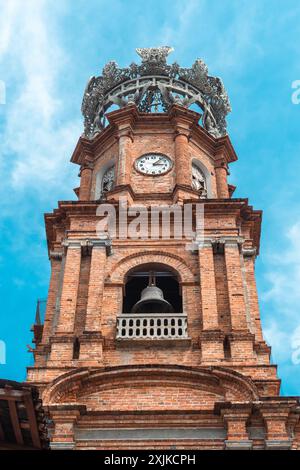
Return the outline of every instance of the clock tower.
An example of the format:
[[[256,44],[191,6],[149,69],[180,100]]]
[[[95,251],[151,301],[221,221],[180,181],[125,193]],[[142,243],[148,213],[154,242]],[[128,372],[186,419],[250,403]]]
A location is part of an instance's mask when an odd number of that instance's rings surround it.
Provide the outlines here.
[[[45,215],[46,230],[51,271],[45,321],[35,325],[35,364],[28,368],[28,381],[39,387],[50,420],[52,449],[300,449],[299,402],[296,397],[280,397],[276,366],[270,363],[270,348],[263,339],[255,279],[255,260],[259,253],[262,212],[250,206],[247,199],[234,197],[235,187],[228,183],[229,165],[238,159],[226,130],[226,116],[230,110],[229,100],[221,79],[208,75],[207,65],[198,58],[190,69],[167,63],[170,47],[137,49],[141,62],[122,69],[114,62],[108,62],[100,76],[89,79],[83,98],[84,131],[75,148],[71,161],[79,166],[80,186],[75,189],[77,201],[59,201],[57,209]]]

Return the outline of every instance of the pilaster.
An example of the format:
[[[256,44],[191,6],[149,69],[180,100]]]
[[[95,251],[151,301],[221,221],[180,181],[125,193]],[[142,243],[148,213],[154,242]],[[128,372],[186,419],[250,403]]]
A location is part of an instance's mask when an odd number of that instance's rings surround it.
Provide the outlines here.
[[[202,324],[203,330],[200,336],[202,362],[214,362],[224,358],[224,349],[223,345],[224,341],[224,335],[220,330],[218,315],[214,262],[214,258],[212,241],[208,239],[199,244],[198,254],[200,277],[200,285],[202,312]]]
[[[227,180],[227,176],[228,172],[227,167],[224,163],[217,166],[215,167],[215,171],[217,190],[217,194],[219,199],[229,198],[229,192]]]
[[[191,172],[189,166],[189,160],[187,157],[188,150],[189,132],[188,130],[179,128],[176,129],[175,140],[175,161],[176,183],[178,185],[191,185],[191,175],[190,177]]]
[[[52,328],[54,320],[56,306],[56,302],[59,288],[60,274],[61,269],[62,265],[63,252],[58,252],[50,251],[51,274],[47,299],[47,303],[44,323],[43,330],[42,342],[43,344],[47,343],[50,336],[52,332]]]
[[[132,136],[132,132],[129,126],[119,130],[118,136],[117,136],[119,144],[118,165],[117,169],[117,173],[116,186],[128,185],[130,184],[131,162],[131,146],[133,137]]]
[[[252,441],[249,437],[247,430],[247,422],[249,418],[251,413],[252,407],[250,403],[239,403],[237,404],[225,403],[220,405],[220,413],[223,419],[225,425],[227,429],[227,438],[225,441],[225,450],[252,450]]]
[[[81,240],[70,240],[66,239],[63,243],[66,251],[65,258],[65,262],[60,303],[58,321],[56,330],[51,338],[51,349],[50,360],[55,362],[60,361],[70,361],[73,357],[74,329],[78,290],[79,286],[81,261],[81,248],[82,244]]]
[[[246,283],[248,295],[251,320],[252,323],[256,341],[259,342],[264,342],[262,332],[259,307],[257,291],[254,268],[256,253],[256,248],[244,248],[243,246],[242,250],[243,260],[245,272]]]
[[[50,406],[48,411],[50,416],[54,423],[54,432],[51,439],[51,450],[74,450],[75,444],[74,428],[81,414],[85,414],[87,408],[83,405],[76,406],[72,405],[53,405],[55,406]]]
[[[80,273],[81,257],[81,240],[67,240],[62,243],[66,248],[66,257],[62,293],[60,307],[60,314],[57,329],[57,334],[73,333],[74,329],[75,316],[78,290]]]
[[[275,400],[260,404],[259,408],[262,416],[264,420],[266,429],[266,437],[265,446],[266,450],[287,450],[291,449],[292,441],[290,434],[289,436],[287,424],[290,411],[290,406],[287,404],[279,402]]]
[[[86,164],[81,167],[80,173],[79,175],[81,179],[80,179],[79,200],[86,201],[90,200],[91,192],[92,175],[93,171],[93,167],[91,163],[90,164]]]
[[[189,148],[189,140],[191,135],[191,131],[200,116],[195,114],[197,113],[188,112],[179,106],[174,105],[170,108],[169,115],[174,125],[175,135],[175,163],[176,185],[182,186],[191,187],[191,172],[190,159],[188,158]]]
[[[100,365],[102,358],[102,346],[101,323],[101,312],[103,293],[105,274],[105,268],[107,253],[107,240],[89,240],[91,252],[91,261],[89,283],[88,293],[87,310],[84,333],[80,338],[80,361],[91,365],[91,360],[94,365]]]

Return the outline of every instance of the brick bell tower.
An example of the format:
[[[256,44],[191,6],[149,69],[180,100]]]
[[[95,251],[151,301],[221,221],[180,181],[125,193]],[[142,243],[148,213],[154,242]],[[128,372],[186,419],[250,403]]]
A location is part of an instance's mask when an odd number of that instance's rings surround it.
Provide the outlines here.
[[[197,60],[190,69],[167,63],[170,47],[136,49],[142,61],[121,70],[115,62],[108,62],[100,76],[90,78],[84,94],[82,109],[85,120],[85,129],[76,146],[71,161],[80,167],[80,187],[75,189],[78,201],[60,201],[57,209],[45,216],[49,256],[52,269],[44,324],[35,326],[35,365],[28,368],[28,380],[40,388],[51,425],[51,447],[56,449],[300,449],[299,404],[297,397],[279,397],[280,380],[276,376],[276,366],[270,363],[270,350],[262,336],[254,269],[255,259],[259,252],[261,213],[249,206],[247,199],[232,197],[235,187],[227,183],[228,167],[237,157],[226,131],[226,116],[231,107],[221,79],[210,76],[203,60]],[[187,207],[191,208],[193,232],[180,236],[175,223]],[[172,209],[169,218],[171,230],[168,236],[160,236],[169,223],[159,211],[162,206]],[[114,230],[103,230],[104,220],[116,223]],[[139,224],[141,236],[130,236],[129,231]],[[156,211],[156,217],[150,228],[148,213]],[[200,222],[193,218],[197,210],[202,215]]]

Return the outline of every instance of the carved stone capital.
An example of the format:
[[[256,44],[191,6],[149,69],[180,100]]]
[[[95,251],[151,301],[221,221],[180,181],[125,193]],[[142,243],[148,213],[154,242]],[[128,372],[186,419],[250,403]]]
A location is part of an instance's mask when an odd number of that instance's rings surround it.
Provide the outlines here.
[[[241,246],[245,241],[245,240],[243,237],[239,236],[223,236],[218,239],[215,240],[218,240],[226,245],[237,245]]]
[[[257,253],[257,251],[256,247],[250,248],[245,248],[243,247],[242,249],[242,253],[244,257],[255,257]]]
[[[93,248],[105,248],[108,255],[110,255],[112,251],[111,247],[112,243],[106,234],[104,234],[103,238],[92,239],[86,238],[88,239],[66,239],[62,242],[62,246],[66,248],[81,248],[83,255],[90,255]]]
[[[123,138],[129,138],[133,144],[134,140],[134,136],[133,132],[130,128],[126,127],[128,128],[120,129],[115,137],[116,140],[118,141]]]
[[[62,242],[62,246],[68,249],[71,248],[69,249],[81,248],[82,244],[82,240],[78,239],[66,239]]]
[[[93,163],[91,162],[86,162],[81,165],[80,170],[78,176],[81,177],[84,170],[88,170],[92,172],[94,167]]]
[[[62,252],[50,251],[49,253],[49,257],[52,261],[53,260],[61,261],[63,257],[64,253]]]
[[[223,169],[229,174],[228,166],[227,162],[224,157],[220,157],[222,158],[217,158],[216,162],[215,160],[214,168],[217,169]]]
[[[112,254],[112,241],[107,236],[106,238],[100,239],[88,239],[87,242],[88,246],[92,249],[101,249],[105,248],[107,256]]]
[[[186,137],[187,141],[189,141],[191,137],[191,133],[190,129],[187,129],[183,127],[177,126],[176,127],[174,135],[175,142],[178,137],[182,136]]]
[[[204,247],[209,247],[211,246],[214,250],[215,253],[219,253],[224,251],[224,246],[228,245],[232,245],[234,246],[239,245],[239,246],[243,244],[245,240],[244,238],[239,236],[235,237],[225,236],[213,237],[215,236],[208,237],[204,237],[199,233],[197,233],[195,243],[198,247],[200,249]]]

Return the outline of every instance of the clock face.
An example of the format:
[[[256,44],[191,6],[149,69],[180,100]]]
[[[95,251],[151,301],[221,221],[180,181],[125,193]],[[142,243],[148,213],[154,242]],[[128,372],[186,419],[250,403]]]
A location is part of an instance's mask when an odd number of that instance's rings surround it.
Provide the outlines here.
[[[140,156],[135,162],[135,168],[140,172],[146,175],[155,176],[164,174],[170,170],[172,166],[172,161],[166,156],[162,154],[151,153]]]

